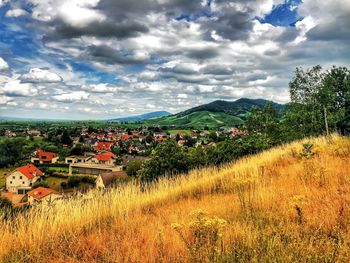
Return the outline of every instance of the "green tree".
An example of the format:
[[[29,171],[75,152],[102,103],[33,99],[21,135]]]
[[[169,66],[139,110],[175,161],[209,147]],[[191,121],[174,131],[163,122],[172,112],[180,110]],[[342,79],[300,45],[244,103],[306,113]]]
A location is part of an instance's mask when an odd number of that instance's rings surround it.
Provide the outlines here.
[[[138,160],[135,160],[131,161],[128,165],[126,169],[126,172],[128,176],[136,176],[139,170],[141,170],[143,162],[144,161]]]
[[[320,90],[319,98],[323,106],[325,123],[326,129],[332,132],[338,130],[342,134],[349,132],[350,124],[350,73],[348,69],[344,67],[334,67],[327,71],[323,80],[323,83]]]
[[[181,173],[187,172],[189,168],[189,164],[187,152],[187,147],[179,147],[175,141],[166,141],[166,142],[159,144],[150,155],[150,159],[145,162],[141,171],[140,172],[140,176],[141,180],[146,181],[152,181],[157,179],[161,176],[172,176]]]
[[[300,105],[298,107],[294,107],[289,110],[298,109],[298,115],[293,116],[298,118],[301,122],[299,126],[305,136],[317,135],[326,131],[325,125],[324,110],[324,105],[327,103],[322,99],[320,97],[320,92],[323,84],[324,74],[322,70],[321,66],[318,65],[306,71],[301,68],[297,68],[294,76],[292,80],[289,84],[290,95],[292,103]]]
[[[73,142],[72,141],[69,135],[67,130],[64,130],[61,137],[61,143],[64,144],[69,145]]]

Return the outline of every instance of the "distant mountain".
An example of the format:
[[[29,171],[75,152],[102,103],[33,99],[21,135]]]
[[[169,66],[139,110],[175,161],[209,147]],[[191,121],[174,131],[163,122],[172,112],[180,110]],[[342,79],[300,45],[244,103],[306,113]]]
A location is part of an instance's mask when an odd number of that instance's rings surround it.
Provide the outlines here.
[[[205,126],[211,127],[232,126],[239,125],[244,123],[253,106],[262,108],[270,101],[262,99],[251,99],[243,98],[232,102],[228,101],[219,100],[192,108],[174,115],[167,116],[146,121],[146,124],[151,125],[158,125],[177,126],[201,128]],[[279,112],[284,107],[282,104],[274,103],[275,108]]]
[[[155,111],[157,112],[153,112],[141,115],[120,118],[112,119],[109,121],[122,122],[135,122],[148,120],[156,118],[158,118],[171,115],[172,114],[166,111]]]

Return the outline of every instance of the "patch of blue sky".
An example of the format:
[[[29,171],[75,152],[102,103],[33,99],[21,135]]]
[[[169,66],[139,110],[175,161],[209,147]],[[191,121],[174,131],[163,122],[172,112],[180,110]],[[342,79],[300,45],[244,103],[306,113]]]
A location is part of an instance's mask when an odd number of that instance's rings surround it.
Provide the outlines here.
[[[105,83],[116,84],[121,82],[121,80],[114,74],[113,74],[99,70],[96,69],[84,63],[78,62],[71,60],[66,60],[65,62],[69,64],[72,68],[74,72],[78,73],[82,73],[85,77],[86,81],[86,83],[91,84]]]
[[[211,6],[212,0],[207,0],[207,2],[205,6],[200,10],[197,11],[193,13],[183,13],[177,16],[175,19],[179,21],[181,20],[185,20],[189,22],[192,21],[194,21],[202,17],[206,17],[209,18],[215,16],[215,13],[211,11]]]
[[[302,2],[302,0],[286,0],[285,3],[274,6],[273,10],[268,14],[267,14],[262,18],[258,17],[257,19],[262,23],[266,23],[270,24],[274,26],[281,26],[285,27],[294,26],[299,21],[303,19],[298,13],[298,7]]]

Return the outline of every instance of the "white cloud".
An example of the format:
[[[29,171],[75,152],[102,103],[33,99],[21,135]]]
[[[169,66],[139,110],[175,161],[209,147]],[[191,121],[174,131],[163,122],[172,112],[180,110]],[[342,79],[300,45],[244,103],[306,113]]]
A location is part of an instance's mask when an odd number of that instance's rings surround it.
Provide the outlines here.
[[[10,1],[8,0],[0,0],[0,7],[1,7]]]
[[[35,88],[29,83],[22,83],[18,80],[10,80],[2,87],[0,87],[0,93],[10,96],[22,96],[27,97],[35,96],[38,94],[38,90]]]
[[[58,16],[62,18],[65,22],[75,27],[80,28],[88,25],[93,22],[99,21],[100,22],[106,19],[105,15],[95,9],[91,9],[100,1],[90,1],[74,0],[66,1],[58,10]]]
[[[62,78],[58,75],[57,74],[44,69],[36,68],[32,68],[27,74],[23,74],[20,79],[23,81],[21,82],[40,83],[50,83],[61,82],[62,80]]]
[[[7,103],[11,101],[11,97],[10,99],[9,97],[0,95],[0,105],[4,105],[9,104]]]
[[[115,92],[119,89],[116,87],[111,87],[109,84],[105,83],[101,83],[99,84],[83,85],[82,88],[84,90],[97,93],[108,93]]]
[[[9,69],[9,65],[7,63],[4,59],[0,57],[0,71],[5,71]]]
[[[52,96],[53,99],[57,101],[64,102],[74,102],[78,101],[87,100],[89,99],[90,94],[84,91],[76,91],[74,92],[61,94],[59,95]]]
[[[316,24],[313,18],[309,16],[298,22],[296,24],[296,28],[299,32],[299,36],[295,39],[294,43],[297,44],[307,40],[306,33],[307,35],[307,32],[316,26]]]
[[[9,17],[18,17],[23,16],[28,14],[28,12],[26,10],[18,8],[14,8],[16,9],[11,9],[6,12],[6,16]]]

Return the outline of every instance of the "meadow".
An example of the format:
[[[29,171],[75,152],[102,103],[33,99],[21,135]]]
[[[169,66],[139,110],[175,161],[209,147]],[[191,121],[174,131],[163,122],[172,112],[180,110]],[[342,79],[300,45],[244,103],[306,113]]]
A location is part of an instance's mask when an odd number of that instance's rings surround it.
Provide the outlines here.
[[[36,207],[14,218],[5,219],[5,212],[0,217],[0,262],[347,262],[350,257],[350,138],[333,136],[308,139],[277,147],[265,152],[245,158],[219,168],[210,168],[195,170],[186,175],[171,179],[161,179],[153,185],[142,186],[135,182],[104,192],[93,191],[81,198],[67,200],[48,207]]]

